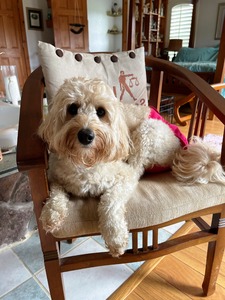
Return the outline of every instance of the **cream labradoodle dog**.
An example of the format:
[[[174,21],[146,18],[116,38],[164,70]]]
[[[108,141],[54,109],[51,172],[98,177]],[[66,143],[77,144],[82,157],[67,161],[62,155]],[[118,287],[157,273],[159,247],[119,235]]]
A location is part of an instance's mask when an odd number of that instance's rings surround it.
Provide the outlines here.
[[[85,197],[92,196],[100,198],[98,208],[100,231],[110,252],[114,256],[122,255],[126,248],[128,240],[128,231],[125,216],[126,204],[140,177],[146,169],[156,166],[171,167],[178,180],[190,183],[206,183],[210,181],[225,183],[225,175],[219,161],[219,155],[210,150],[206,144],[199,140],[195,141],[184,149],[180,139],[166,123],[159,119],[149,118],[152,108],[121,103],[114,95],[110,87],[100,80],[89,80],[82,78],[72,78],[63,84],[53,100],[50,111],[39,130],[39,134],[48,144],[50,153],[48,177],[52,187],[50,197],[43,208],[41,218],[45,231],[53,232],[59,229],[68,213],[67,206],[69,199],[69,194]]]

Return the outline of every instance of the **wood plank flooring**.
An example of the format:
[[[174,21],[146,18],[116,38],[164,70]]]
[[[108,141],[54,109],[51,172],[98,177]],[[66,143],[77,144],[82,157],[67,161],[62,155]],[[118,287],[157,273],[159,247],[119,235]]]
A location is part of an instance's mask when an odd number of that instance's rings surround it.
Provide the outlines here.
[[[158,264],[156,262],[153,269],[148,276],[143,279],[139,284],[128,296],[118,298],[116,297],[111,299],[142,300],[170,300],[203,299],[201,286],[203,281],[204,267],[206,256],[206,251],[207,245],[204,244],[186,249],[169,255],[160,260]],[[225,300],[225,253],[216,286],[216,290],[214,294],[206,298],[208,300]],[[206,129],[206,133],[222,135],[224,127],[216,117],[213,121],[207,121]],[[133,276],[128,283],[131,287],[133,282],[136,287],[135,281],[138,279]],[[187,126],[179,128],[185,135],[187,132]],[[137,273],[137,277],[141,275]]]
[[[165,257],[158,265],[134,290],[126,299],[129,300],[149,299],[156,300],[195,299],[202,299],[202,291],[201,286],[203,281],[204,271],[204,265],[206,257],[206,245],[203,244],[198,246],[192,247],[172,254]],[[208,300],[225,300],[225,254],[216,285],[216,290],[214,294],[206,298]]]
[[[208,120],[206,123],[205,134],[210,134],[223,135],[224,126],[223,125],[215,116],[213,119],[214,120]],[[188,126],[179,126],[176,124],[179,127],[180,131],[186,135],[187,135],[188,130]]]

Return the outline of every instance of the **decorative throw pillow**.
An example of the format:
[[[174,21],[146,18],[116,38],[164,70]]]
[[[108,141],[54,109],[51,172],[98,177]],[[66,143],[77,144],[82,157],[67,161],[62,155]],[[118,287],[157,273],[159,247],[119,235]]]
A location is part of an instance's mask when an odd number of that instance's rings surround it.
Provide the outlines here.
[[[125,103],[132,103],[136,104],[147,105],[147,91],[146,87],[147,83],[146,78],[145,63],[144,48],[142,47],[134,50],[112,53],[100,53],[96,54],[86,53],[77,53],[57,48],[50,44],[42,42],[39,42],[38,47],[39,57],[45,79],[46,89],[49,102],[57,91],[59,87],[67,78],[76,77],[97,78],[103,80],[112,87],[115,95],[119,100]]]

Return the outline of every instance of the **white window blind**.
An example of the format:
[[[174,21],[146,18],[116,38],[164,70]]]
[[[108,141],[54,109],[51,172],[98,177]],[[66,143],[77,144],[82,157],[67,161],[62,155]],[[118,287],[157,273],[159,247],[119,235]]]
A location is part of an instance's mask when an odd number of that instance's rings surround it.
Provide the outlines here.
[[[192,18],[193,10],[193,4],[180,4],[173,7],[171,13],[170,34],[170,39],[180,39],[184,40],[182,46],[186,48],[189,44],[190,33],[191,27]]]

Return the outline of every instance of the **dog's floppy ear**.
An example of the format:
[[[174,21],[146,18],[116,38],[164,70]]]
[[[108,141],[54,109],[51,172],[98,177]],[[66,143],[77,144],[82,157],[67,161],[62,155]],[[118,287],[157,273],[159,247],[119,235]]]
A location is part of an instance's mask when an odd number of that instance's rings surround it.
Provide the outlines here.
[[[44,141],[48,143],[49,145],[50,141],[50,140],[53,136],[53,129],[55,124],[55,120],[53,119],[52,114],[49,113],[45,118],[41,124],[38,130],[38,134],[42,139]]]
[[[54,141],[55,135],[57,132],[58,125],[59,119],[58,114],[59,116],[61,97],[62,99],[62,90],[61,87],[55,96],[52,100],[50,105],[49,106],[49,111],[47,115],[44,119],[39,128],[37,133],[42,139],[44,142],[48,143],[49,149],[53,150],[54,148]]]
[[[115,143],[115,155],[114,159],[118,160],[119,159],[126,159],[129,153],[130,148],[132,143],[130,139],[130,135],[123,109],[123,105],[120,101],[120,103],[116,103],[115,106],[117,107],[115,112],[116,122],[114,123],[115,127],[113,131],[115,132],[117,141],[119,141]]]

